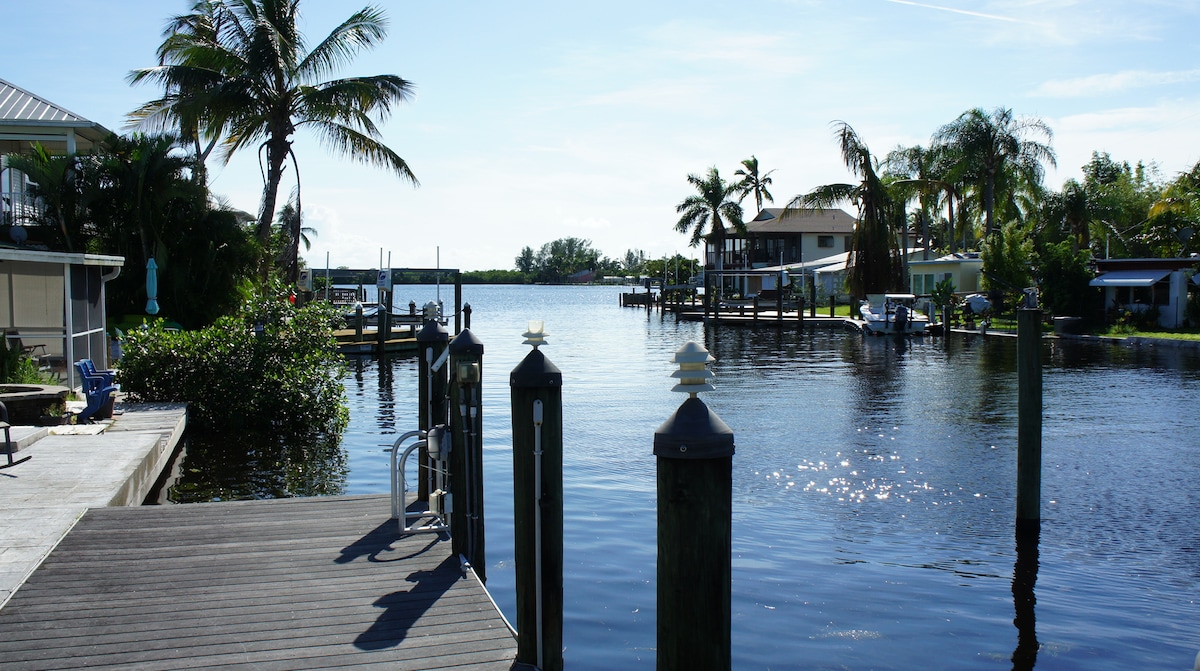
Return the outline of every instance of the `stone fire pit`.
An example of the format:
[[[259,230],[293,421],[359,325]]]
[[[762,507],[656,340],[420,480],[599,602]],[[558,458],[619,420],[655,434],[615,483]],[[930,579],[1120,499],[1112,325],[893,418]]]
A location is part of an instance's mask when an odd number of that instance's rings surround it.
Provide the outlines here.
[[[62,405],[70,390],[66,387],[53,385],[10,385],[0,385],[0,400],[7,408],[10,425],[36,425],[40,417],[47,414],[48,409],[54,405]]]

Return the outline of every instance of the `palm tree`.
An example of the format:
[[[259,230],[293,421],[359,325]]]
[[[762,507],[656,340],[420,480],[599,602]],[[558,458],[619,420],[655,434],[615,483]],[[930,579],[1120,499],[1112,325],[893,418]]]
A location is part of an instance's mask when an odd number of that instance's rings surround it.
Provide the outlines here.
[[[719,277],[723,269],[725,240],[727,233],[726,222],[741,234],[746,232],[742,208],[739,203],[729,199],[741,189],[738,183],[726,183],[714,165],[703,177],[695,174],[689,174],[686,181],[697,189],[697,193],[687,197],[676,206],[676,210],[681,216],[675,226],[675,230],[682,233],[691,233],[690,246],[697,246],[706,237],[716,250],[714,265]],[[719,294],[724,280],[717,286]]]
[[[83,249],[88,223],[84,190],[86,179],[84,173],[93,160],[89,158],[86,164],[83,156],[53,154],[39,143],[35,143],[29,154],[8,156],[7,167],[26,176],[30,182],[28,193],[37,201],[34,207],[13,202],[13,225],[33,224],[42,228],[51,247],[71,252]]]
[[[284,282],[289,285],[295,283],[299,276],[298,250],[301,244],[307,252],[311,247],[311,237],[316,237],[316,230],[302,225],[298,189],[294,189],[288,201],[279,211],[276,218],[276,238],[279,242],[277,259],[282,271]]]
[[[164,98],[143,104],[128,115],[131,126],[157,132],[178,131],[181,144],[189,145],[196,159],[193,177],[200,184],[207,184],[206,161],[220,139],[219,135],[203,136],[204,97],[216,89],[222,74],[208,68],[181,66],[175,69],[173,81],[167,84]],[[157,50],[160,67],[186,58],[186,50],[193,44],[215,44],[220,33],[221,17],[217,10],[219,5],[208,0],[197,0],[190,14],[176,16],[169,21],[163,35],[164,41]],[[128,77],[132,84],[144,78],[135,72]]]
[[[362,49],[373,47],[386,36],[386,20],[382,11],[368,6],[349,17],[310,50],[296,26],[300,0],[215,0],[199,3],[195,14],[173,24],[182,28],[168,37],[159,51],[166,64],[132,72],[131,82],[154,81],[164,86],[164,96],[141,107],[134,115],[168,117],[195,122],[206,139],[221,137],[222,157],[226,162],[238,150],[255,145],[264,165],[265,181],[255,232],[265,254],[269,244],[278,191],[287,159],[298,165],[292,149],[294,132],[303,126],[313,129],[323,143],[356,160],[386,168],[415,185],[417,181],[404,159],[381,142],[376,120],[385,120],[393,106],[411,98],[413,84],[395,75],[341,78],[321,81]],[[266,256],[259,273],[266,278]]]
[[[1055,153],[1048,143],[1053,135],[1051,129],[1038,118],[1015,118],[1011,109],[997,108],[989,113],[979,107],[966,111],[954,121],[940,128],[934,135],[934,142],[948,147],[957,157],[956,172],[965,179],[973,181],[981,192],[982,208],[985,215],[985,235],[990,236],[995,229],[996,192],[998,186],[1004,186],[1005,176],[1015,177],[1030,183],[1040,183],[1043,172],[1042,162],[1055,166]],[[1048,142],[1043,143],[1029,136],[1044,136]]]
[[[864,143],[851,126],[838,120],[834,125],[844,164],[859,181],[855,184],[841,183],[818,186],[806,194],[796,196],[786,205],[787,210],[805,207],[828,208],[846,201],[853,202],[859,210],[858,219],[851,241],[851,250],[847,281],[852,295],[862,297],[869,293],[882,293],[903,286],[902,264],[895,237],[895,226],[904,224],[902,214],[897,218],[898,209],[887,187],[877,174],[877,163]]]
[[[758,159],[753,155],[740,163],[744,167],[735,171],[734,175],[743,178],[736,184],[739,195],[739,203],[750,193],[754,193],[757,211],[761,212],[764,200],[773,203],[773,197],[767,188],[773,183],[770,175],[774,170],[768,171],[760,176]]]

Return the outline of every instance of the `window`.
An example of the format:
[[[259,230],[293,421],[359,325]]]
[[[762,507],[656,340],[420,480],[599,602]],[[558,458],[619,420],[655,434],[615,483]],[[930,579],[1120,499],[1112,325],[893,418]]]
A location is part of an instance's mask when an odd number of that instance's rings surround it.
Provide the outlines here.
[[[924,274],[914,273],[911,277],[911,289],[913,294],[918,295],[931,294],[936,285],[933,274]]]
[[[832,248],[834,245],[834,236],[828,235],[818,235],[818,247],[823,248]]]

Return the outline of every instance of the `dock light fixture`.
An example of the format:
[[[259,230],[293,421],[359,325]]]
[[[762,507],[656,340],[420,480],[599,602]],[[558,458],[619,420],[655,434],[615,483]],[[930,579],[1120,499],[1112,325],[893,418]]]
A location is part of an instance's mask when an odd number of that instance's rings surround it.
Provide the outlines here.
[[[437,303],[433,301],[428,301],[423,307],[423,317],[425,321],[429,321],[436,320],[438,317],[439,308]]]
[[[689,393],[691,398],[695,398],[698,392],[715,390],[715,386],[710,382],[716,376],[707,368],[707,364],[715,361],[706,348],[694,341],[689,341],[676,351],[674,357],[674,362],[679,364],[679,370],[672,373],[671,377],[679,379],[679,383],[672,388],[673,392]]]
[[[541,345],[545,344],[544,320],[529,320],[527,326],[527,330],[523,335],[524,339],[523,344],[527,344],[532,345],[535,350]]]

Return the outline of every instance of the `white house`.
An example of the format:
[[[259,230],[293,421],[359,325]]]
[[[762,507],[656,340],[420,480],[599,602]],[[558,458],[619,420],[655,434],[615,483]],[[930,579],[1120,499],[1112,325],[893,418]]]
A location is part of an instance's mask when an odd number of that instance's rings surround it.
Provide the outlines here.
[[[1095,264],[1098,275],[1089,284],[1103,289],[1106,312],[1113,309],[1121,309],[1132,312],[1142,313],[1157,310],[1157,323],[1164,328],[1177,328],[1185,325],[1189,282],[1195,283],[1196,269],[1200,264],[1200,257],[1191,257],[1155,259],[1096,259]]]

